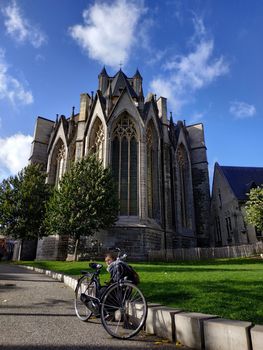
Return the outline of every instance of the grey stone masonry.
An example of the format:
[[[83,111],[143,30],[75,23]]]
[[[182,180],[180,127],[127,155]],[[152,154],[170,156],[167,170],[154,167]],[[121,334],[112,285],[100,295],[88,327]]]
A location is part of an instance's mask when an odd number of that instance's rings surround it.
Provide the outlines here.
[[[146,323],[146,332],[151,334],[155,334],[163,338],[167,338],[171,341],[175,341],[175,314],[182,312],[181,310],[174,308],[163,306],[156,306],[148,308],[148,313]]]
[[[251,322],[238,321],[234,320],[222,319],[215,319],[211,320],[204,321],[204,332],[205,350],[251,350],[250,331],[252,324]]]
[[[204,320],[218,317],[216,315],[188,312],[183,313],[177,314],[173,317],[175,317],[175,328],[176,340],[189,347],[200,350],[204,349],[204,337],[203,324]]]
[[[38,163],[42,164],[46,166],[48,157],[47,149],[48,147],[50,136],[53,130],[54,124],[54,122],[50,120],[40,117],[38,117],[36,123],[32,145],[31,152],[29,160],[30,163]]]
[[[57,115],[56,122],[41,117],[37,119],[30,162],[43,164],[47,175],[47,183],[56,186],[73,164],[90,154],[95,154],[97,159],[101,161],[104,167],[110,167],[114,176],[119,203],[118,218],[113,228],[106,230],[103,240],[93,237],[99,246],[98,253],[103,249],[115,246],[127,248],[125,250],[133,260],[147,260],[150,251],[171,248],[187,248],[207,245],[209,241],[209,186],[208,167],[203,124],[187,125],[179,120],[175,123],[171,115],[168,122],[167,113],[167,99],[161,96],[157,98],[152,92],[144,99],[141,74],[137,70],[135,76],[127,77],[121,69],[113,76],[108,76],[105,67],[98,77],[99,88],[95,94],[80,93],[79,114],[73,108],[70,115]],[[57,256],[61,257],[66,254],[59,252],[60,247],[64,250],[64,245],[57,244],[56,240],[45,238],[49,241],[38,245],[43,250],[36,255],[53,259]],[[94,247],[83,246],[79,256],[83,257]]]
[[[252,349],[255,350],[262,350],[263,348],[263,325],[256,325],[251,329],[251,333]]]
[[[188,132],[191,145],[191,160],[193,183],[193,188],[195,207],[196,228],[197,232],[197,244],[200,248],[200,246],[209,246],[209,215],[208,215],[210,208],[210,196],[209,181],[208,166],[205,141],[204,140],[204,131],[203,124],[196,124],[187,127]]]
[[[67,256],[68,237],[64,236],[52,235],[39,240],[38,242],[38,246],[37,251],[36,260],[65,260]]]

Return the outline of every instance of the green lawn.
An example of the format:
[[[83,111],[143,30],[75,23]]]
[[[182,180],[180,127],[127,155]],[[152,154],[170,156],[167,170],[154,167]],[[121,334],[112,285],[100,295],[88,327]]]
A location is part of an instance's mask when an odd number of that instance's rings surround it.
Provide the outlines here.
[[[141,279],[140,287],[149,302],[156,302],[182,309],[189,311],[193,311],[218,315],[222,317],[240,320],[251,321],[257,324],[263,324],[263,298],[262,294],[263,286],[263,260],[255,258],[241,258],[237,259],[219,259],[211,261],[191,262],[161,263],[131,263],[139,274]],[[19,264],[38,266],[47,269],[59,271],[69,275],[79,275],[80,270],[87,269],[88,262],[69,262],[47,261],[38,261],[36,262],[19,262]],[[108,279],[108,274],[104,268],[101,277],[102,282]]]

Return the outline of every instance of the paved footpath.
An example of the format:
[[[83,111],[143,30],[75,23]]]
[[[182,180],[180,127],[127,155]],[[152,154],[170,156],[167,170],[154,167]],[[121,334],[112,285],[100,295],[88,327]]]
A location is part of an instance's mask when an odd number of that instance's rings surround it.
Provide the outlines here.
[[[61,282],[54,280],[47,276],[10,264],[0,263],[0,350],[72,350],[109,350],[114,349],[118,350],[135,349],[176,349],[175,344],[168,343],[164,343],[157,338],[147,335],[142,332],[131,340],[124,341],[112,338],[106,333],[98,318],[86,323],[79,320],[75,315],[73,303],[74,297],[74,293],[72,289],[66,286]]]

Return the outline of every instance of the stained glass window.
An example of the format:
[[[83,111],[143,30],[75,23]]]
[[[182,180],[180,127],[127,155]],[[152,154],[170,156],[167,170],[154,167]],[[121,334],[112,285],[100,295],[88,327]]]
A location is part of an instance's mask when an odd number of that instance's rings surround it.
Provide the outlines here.
[[[147,197],[148,217],[157,219],[159,216],[159,201],[158,178],[158,146],[157,137],[154,125],[151,120],[147,129],[146,139],[147,145]]]
[[[112,167],[113,175],[118,185],[118,194],[120,202],[120,215],[127,216],[138,215],[138,196],[137,192],[138,176],[138,148],[137,133],[133,121],[128,115],[125,115],[121,118],[120,118],[113,131],[112,152]]]
[[[178,163],[179,167],[179,180],[180,184],[179,189],[181,213],[181,219],[183,228],[188,226],[187,219],[187,201],[188,203],[187,196],[187,191],[186,187],[188,182],[187,176],[188,172],[188,162],[186,152],[184,146],[180,145],[178,149],[177,156]]]

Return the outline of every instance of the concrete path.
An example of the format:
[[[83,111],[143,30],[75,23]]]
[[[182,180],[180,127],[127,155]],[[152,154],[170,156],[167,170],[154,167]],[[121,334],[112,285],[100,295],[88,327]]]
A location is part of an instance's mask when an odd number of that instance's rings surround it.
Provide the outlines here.
[[[72,349],[77,350],[106,350],[117,349],[121,350],[130,349],[176,349],[175,344],[167,344],[152,336],[147,335],[142,332],[131,340],[123,341],[111,338],[106,332],[101,324],[99,319],[93,320],[87,323],[78,320],[75,314],[73,303],[74,297],[73,290],[63,284],[44,275],[33,272],[20,267],[3,263],[0,263],[0,350],[68,350]]]

